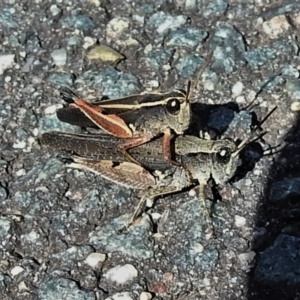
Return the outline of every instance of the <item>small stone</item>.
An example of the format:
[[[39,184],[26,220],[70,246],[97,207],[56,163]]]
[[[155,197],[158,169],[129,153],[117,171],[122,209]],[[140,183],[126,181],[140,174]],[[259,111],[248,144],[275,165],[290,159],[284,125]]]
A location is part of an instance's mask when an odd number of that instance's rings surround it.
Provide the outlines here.
[[[156,80],[150,80],[150,81],[146,83],[147,90],[151,90],[156,89],[160,86],[159,82]]]
[[[122,35],[123,31],[127,29],[128,28],[130,23],[128,19],[122,18],[113,18],[107,25],[107,37],[109,37],[111,39],[116,39]]]
[[[266,34],[268,34],[271,39],[274,39],[278,37],[282,34],[287,32],[291,26],[290,25],[286,17],[287,16],[281,15],[280,16],[276,16],[274,17],[270,20],[263,23],[263,30],[264,30]]]
[[[300,111],[300,102],[296,101],[297,102],[293,102],[291,105],[291,110],[294,111]]]
[[[99,7],[101,3],[101,0],[89,0],[90,2],[91,3],[95,5],[97,7]]]
[[[21,141],[17,140],[13,145],[13,148],[16,149],[24,149],[26,147],[26,143],[25,141]]]
[[[235,218],[235,224],[237,227],[241,227],[245,226],[246,222],[246,219],[243,217],[236,215]]]
[[[84,37],[84,43],[82,47],[85,49],[87,49],[92,46],[97,42],[97,39],[96,38],[88,37]]]
[[[4,239],[9,237],[10,235],[10,233],[9,233],[12,226],[12,221],[6,217],[0,217],[0,236],[1,240],[5,240]],[[5,198],[6,196],[6,191],[1,187],[5,193]]]
[[[137,277],[138,273],[138,272],[134,266],[129,264],[128,264],[121,266],[117,266],[109,270],[104,276],[106,278],[119,284],[123,284],[131,280],[136,277]]]
[[[120,292],[115,294],[110,297],[109,297],[104,300],[134,300],[134,299],[131,295],[131,293],[127,292]]]
[[[50,11],[52,15],[52,16],[56,16],[60,14],[61,13],[61,9],[56,5],[54,4],[50,6]]]
[[[255,100],[256,96],[257,96],[257,92],[253,90],[251,90],[246,97],[248,101],[252,101]]]
[[[51,278],[44,281],[39,284],[38,288],[38,292],[37,299],[42,300],[52,300],[65,299],[88,300],[95,300],[95,296],[94,292],[84,290],[78,287],[78,284],[72,280],[63,278],[55,277],[56,278]]]
[[[11,80],[12,79],[11,76],[6,76],[4,80],[5,80],[6,83],[9,83]]]
[[[61,49],[55,50],[50,54],[53,60],[55,65],[58,66],[62,66],[66,64],[67,56],[67,54],[66,49],[62,48]]]
[[[75,11],[73,11],[71,15],[65,18],[62,22],[62,27],[65,28],[69,28],[73,30],[76,29],[84,31],[92,30],[96,25],[92,18],[82,14]]]
[[[14,277],[23,272],[24,272],[24,268],[21,267],[21,266],[18,266],[14,267],[11,271],[11,275]]]
[[[44,109],[44,113],[45,115],[52,114],[56,113],[57,110],[63,107],[63,105],[61,104],[55,104],[50,106],[49,106]]]
[[[245,96],[237,96],[235,100],[238,104],[245,104],[246,103],[246,99]]]
[[[12,67],[14,63],[14,61],[15,55],[11,54],[7,54],[9,55],[1,55],[0,58],[0,74],[1,76],[4,72],[6,70]]]
[[[192,247],[191,245],[191,249],[190,251],[194,253],[192,254],[201,253],[202,253],[204,249],[203,245],[199,243],[193,243]]]
[[[164,12],[160,11],[160,12],[155,13],[150,17],[148,22],[148,26],[156,28],[157,33],[162,34],[167,31],[173,29],[177,28],[185,24],[188,18],[182,15],[173,16]]]
[[[166,44],[167,46],[178,47],[188,47],[192,48],[197,46],[207,38],[208,34],[206,31],[196,28],[192,28],[188,27],[190,28],[179,28],[173,31],[169,34],[167,43]]]
[[[26,174],[26,170],[25,169],[21,169],[17,171],[16,174],[18,177],[22,176]]]
[[[196,8],[197,1],[195,0],[186,0],[185,3],[185,9],[187,10],[191,10]]]
[[[124,56],[118,52],[113,49],[109,47],[104,45],[100,45],[95,47],[88,52],[87,57],[90,60],[97,60],[109,62],[117,62],[124,59]]]
[[[232,88],[232,95],[235,97],[240,96],[242,93],[244,86],[242,82],[240,81],[239,81],[235,83]]]
[[[254,251],[251,251],[247,253],[242,253],[238,256],[241,266],[242,269],[244,270],[248,270],[252,267],[256,254]]]
[[[150,293],[146,292],[142,292],[140,295],[140,300],[151,300],[152,299],[152,295]]]
[[[100,263],[105,261],[106,257],[106,255],[101,253],[91,253],[85,260],[84,262],[93,268],[97,267]]]

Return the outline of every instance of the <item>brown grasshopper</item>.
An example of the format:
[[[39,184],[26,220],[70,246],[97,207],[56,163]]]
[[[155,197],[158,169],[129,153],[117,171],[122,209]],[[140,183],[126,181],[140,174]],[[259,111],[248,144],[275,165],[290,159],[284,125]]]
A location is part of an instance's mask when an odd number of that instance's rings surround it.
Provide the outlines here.
[[[61,94],[64,100],[70,103],[69,107],[58,110],[57,115],[60,120],[66,122],[76,125],[84,125],[88,127],[97,126],[113,136],[123,139],[118,144],[118,148],[131,162],[138,163],[127,151],[129,149],[145,143],[162,134],[163,134],[162,144],[163,156],[168,163],[174,164],[178,164],[171,159],[170,141],[171,137],[171,129],[177,134],[183,134],[189,127],[191,120],[191,108],[189,100],[190,84],[188,84],[187,92],[180,90],[176,90],[166,93],[147,93],[120,98],[111,100],[89,103],[80,98],[70,90],[64,89]]]
[[[116,137],[124,139],[118,143],[118,149],[132,162],[139,164],[127,151],[129,149],[145,143],[163,134],[162,143],[163,156],[167,163],[179,166],[178,163],[171,159],[171,155],[170,142],[172,129],[177,135],[182,135],[189,128],[192,121],[191,107],[189,99],[191,87],[191,83],[188,81],[187,91],[179,90],[163,93],[145,93],[104,101],[97,101],[93,103],[89,103],[80,98],[73,92],[69,89],[64,89],[61,93],[62,97],[66,102],[70,103],[69,107],[58,110],[57,115],[60,120],[74,125],[78,125],[82,127],[97,127]],[[213,53],[212,52],[198,74],[196,83],[210,62]],[[194,116],[193,122],[197,118]]]
[[[182,144],[193,141],[194,146],[191,152],[199,152],[185,155],[174,154],[175,161],[185,166],[189,172],[189,176],[182,168],[175,166],[171,166],[164,161],[160,146],[161,140],[158,139],[131,149],[129,149],[129,153],[142,164],[140,165],[129,162],[117,149],[116,145],[120,142],[120,139],[105,135],[76,135],[63,133],[52,132],[43,134],[40,140],[42,144],[49,146],[56,149],[71,152],[71,155],[62,159],[71,167],[87,170],[95,173],[113,182],[129,188],[144,190],[144,193],[134,213],[129,222],[124,229],[133,224],[139,215],[147,199],[153,199],[160,195],[164,195],[180,191],[187,188],[193,188],[197,187],[199,198],[206,199],[205,193],[205,189],[208,179],[213,178],[216,184],[225,182],[231,178],[234,174],[238,165],[240,153],[247,144],[252,140],[252,136],[247,138],[237,145],[232,140],[205,140],[189,136],[185,136],[176,137],[173,143],[175,150],[182,148]]]

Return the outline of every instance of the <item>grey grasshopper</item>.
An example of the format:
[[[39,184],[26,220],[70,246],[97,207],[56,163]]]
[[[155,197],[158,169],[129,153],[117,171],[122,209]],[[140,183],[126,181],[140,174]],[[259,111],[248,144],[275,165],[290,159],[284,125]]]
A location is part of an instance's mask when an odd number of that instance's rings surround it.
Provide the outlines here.
[[[164,161],[160,145],[160,139],[129,149],[129,154],[139,161],[139,165],[132,163],[117,148],[120,139],[107,135],[78,135],[54,132],[44,133],[40,139],[41,143],[57,150],[70,152],[69,156],[62,156],[63,161],[70,167],[91,171],[111,181],[129,188],[139,189],[144,191],[143,195],[126,228],[135,222],[145,204],[147,199],[153,199],[159,196],[174,193],[182,190],[195,188],[198,193],[199,198],[206,199],[205,188],[209,179],[213,178],[216,184],[225,182],[233,176],[239,163],[239,155],[246,145],[258,137],[256,131],[240,142],[235,142],[228,139],[212,140],[205,140],[192,136],[179,136],[172,140],[172,158],[181,165],[185,165],[185,171],[180,167],[169,165]],[[181,151],[187,152],[186,144],[190,145],[190,154],[177,154]]]

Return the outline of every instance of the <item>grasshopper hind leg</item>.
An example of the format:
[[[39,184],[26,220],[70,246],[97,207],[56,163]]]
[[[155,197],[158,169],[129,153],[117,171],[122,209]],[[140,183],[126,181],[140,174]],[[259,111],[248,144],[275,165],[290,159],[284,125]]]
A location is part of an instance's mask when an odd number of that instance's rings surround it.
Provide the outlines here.
[[[207,233],[213,235],[211,236],[215,236],[215,229],[213,223],[211,210],[207,207],[206,203],[206,199],[208,199],[208,196],[206,191],[207,185],[206,183],[200,183],[200,185],[195,188],[194,189],[194,190],[196,193],[197,198],[203,202],[204,214],[204,216],[206,220],[208,225],[208,229],[206,231]]]
[[[147,190],[141,198],[132,216],[127,224],[117,232],[120,234],[125,231],[134,224],[138,217],[140,216],[143,209],[146,203],[147,199],[154,199],[159,196],[165,195],[180,191],[184,187],[172,186],[161,186],[157,187],[152,187]]]

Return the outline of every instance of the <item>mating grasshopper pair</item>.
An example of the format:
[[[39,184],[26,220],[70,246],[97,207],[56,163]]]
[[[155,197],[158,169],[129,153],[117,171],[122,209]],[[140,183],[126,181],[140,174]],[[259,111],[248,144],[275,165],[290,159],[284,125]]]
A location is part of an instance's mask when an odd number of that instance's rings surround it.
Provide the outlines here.
[[[222,139],[213,141],[200,139],[194,136],[177,136],[171,141],[171,128],[178,134],[182,134],[189,126],[191,118],[191,109],[188,97],[189,92],[177,90],[169,93],[150,93],[90,104],[78,98],[74,94],[63,92],[64,99],[73,103],[67,108],[63,108],[57,112],[58,117],[63,121],[76,125],[83,125],[89,127],[96,125],[112,135],[98,134],[78,135],[54,132],[46,133],[40,138],[41,143],[59,150],[67,151],[71,156],[61,157],[69,166],[92,171],[113,182],[127,187],[144,190],[144,193],[127,227],[135,221],[147,199],[176,192],[186,188],[193,188],[199,186],[199,197],[204,198],[204,190],[208,180],[212,177],[216,183],[224,182],[232,177],[237,167],[241,150],[253,139],[252,135],[239,144],[227,139]],[[157,138],[160,133],[164,134],[162,138]]]

